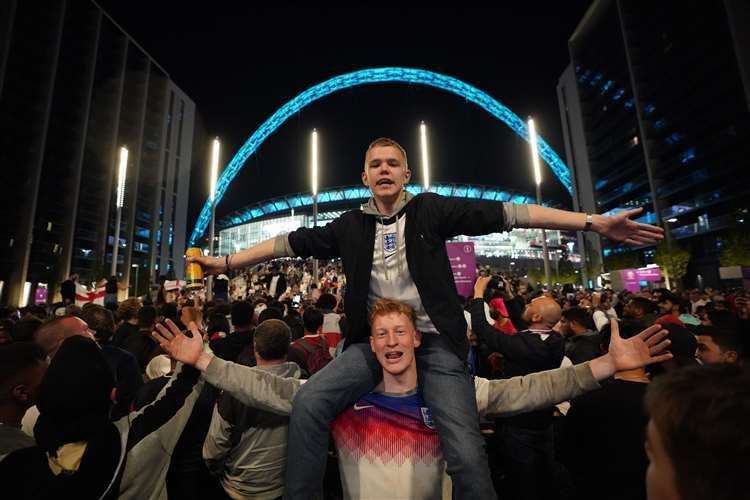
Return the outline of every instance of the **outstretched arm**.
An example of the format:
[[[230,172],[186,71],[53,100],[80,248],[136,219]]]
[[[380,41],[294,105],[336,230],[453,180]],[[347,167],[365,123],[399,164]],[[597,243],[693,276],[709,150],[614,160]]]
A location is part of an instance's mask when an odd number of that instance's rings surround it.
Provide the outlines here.
[[[548,407],[599,387],[598,382],[610,377],[616,372],[638,368],[670,359],[673,355],[665,350],[671,342],[665,338],[668,332],[657,325],[647,328],[632,338],[624,339],[620,338],[617,322],[613,320],[609,352],[589,362],[570,367],[560,368],[504,380],[475,379],[479,413],[508,416]]]
[[[643,207],[630,210],[626,210],[612,216],[593,214],[591,230],[615,241],[620,241],[637,246],[658,243],[664,236],[664,230],[659,227],[647,224],[638,223],[630,218],[642,212]],[[584,230],[586,225],[586,214],[557,209],[532,204],[528,206],[528,227],[548,229],[575,230]]]
[[[207,256],[197,257],[187,257],[186,262],[189,263],[195,262],[201,265],[203,271],[207,274],[213,275],[228,271],[230,269],[240,269],[252,266],[283,255],[278,255],[278,249],[276,245],[276,238],[272,238],[264,241],[254,246],[228,256],[211,257]]]
[[[227,392],[245,405],[283,415],[290,415],[292,402],[301,384],[300,380],[284,377],[280,377],[270,373],[223,360],[204,351],[201,333],[194,322],[190,323],[188,332],[182,333],[174,323],[167,320],[168,329],[157,323],[157,332],[151,333],[163,348],[173,359],[195,367],[202,372],[205,379],[208,383]]]

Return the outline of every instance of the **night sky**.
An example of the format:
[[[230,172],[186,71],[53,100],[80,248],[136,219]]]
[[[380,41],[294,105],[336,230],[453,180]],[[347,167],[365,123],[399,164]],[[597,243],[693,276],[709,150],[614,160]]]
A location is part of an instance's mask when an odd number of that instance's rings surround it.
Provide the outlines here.
[[[565,161],[555,86],[569,61],[567,42],[591,1],[579,0],[548,4],[530,3],[494,9],[332,8],[261,8],[238,2],[174,2],[102,0],[98,3],[168,72],[173,80],[197,103],[196,159],[192,173],[188,228],[190,232],[208,191],[208,148],[210,139],[219,135],[224,147],[222,160],[225,165],[254,130],[280,106],[308,87],[339,74],[369,67],[395,66],[416,67],[451,75],[484,90],[523,118],[534,115],[540,133]],[[418,124],[423,119],[429,127],[432,182],[465,182],[533,192],[527,144],[485,111],[453,94],[418,85],[389,84],[351,88],[315,102],[290,119],[250,158],[217,207],[217,217],[253,202],[289,193],[309,191],[309,135],[314,127],[320,132],[321,189],[358,183],[366,146],[375,137],[390,136],[403,144],[409,153],[414,182],[420,182]],[[544,174],[543,196],[568,205],[571,199],[549,169]]]

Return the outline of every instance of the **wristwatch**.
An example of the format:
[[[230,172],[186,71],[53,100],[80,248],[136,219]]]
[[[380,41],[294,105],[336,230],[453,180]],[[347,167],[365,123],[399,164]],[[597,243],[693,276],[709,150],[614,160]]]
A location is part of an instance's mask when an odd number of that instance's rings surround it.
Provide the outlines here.
[[[586,220],[585,225],[583,229],[583,231],[590,231],[592,227],[593,221],[593,215],[587,212],[586,216]]]

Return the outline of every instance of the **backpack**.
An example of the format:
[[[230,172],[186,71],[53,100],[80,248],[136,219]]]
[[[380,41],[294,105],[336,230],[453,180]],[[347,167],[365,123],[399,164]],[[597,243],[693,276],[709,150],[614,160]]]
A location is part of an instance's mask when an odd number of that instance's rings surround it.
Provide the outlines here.
[[[332,360],[325,337],[321,336],[321,343],[315,345],[311,345],[303,339],[292,344],[292,347],[301,347],[307,354],[306,358],[307,372],[311,376],[320,370]]]

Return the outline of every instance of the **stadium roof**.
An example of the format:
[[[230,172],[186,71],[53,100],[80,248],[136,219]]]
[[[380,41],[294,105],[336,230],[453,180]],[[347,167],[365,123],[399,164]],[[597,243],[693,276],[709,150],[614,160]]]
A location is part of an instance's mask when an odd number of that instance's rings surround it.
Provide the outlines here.
[[[285,212],[312,207],[313,202],[311,193],[297,193],[270,199],[264,200],[235,211],[217,221],[217,226],[222,229],[265,218]],[[437,184],[430,187],[429,191],[448,197],[490,200],[500,202],[527,203],[534,203],[535,199],[530,194],[500,189],[496,186],[488,186],[465,184]],[[336,187],[318,193],[318,206],[323,208],[327,205],[339,204],[349,201],[361,203],[370,198],[371,194],[368,188],[362,185]],[[406,190],[415,195],[424,192],[423,186],[411,184],[406,186]]]

